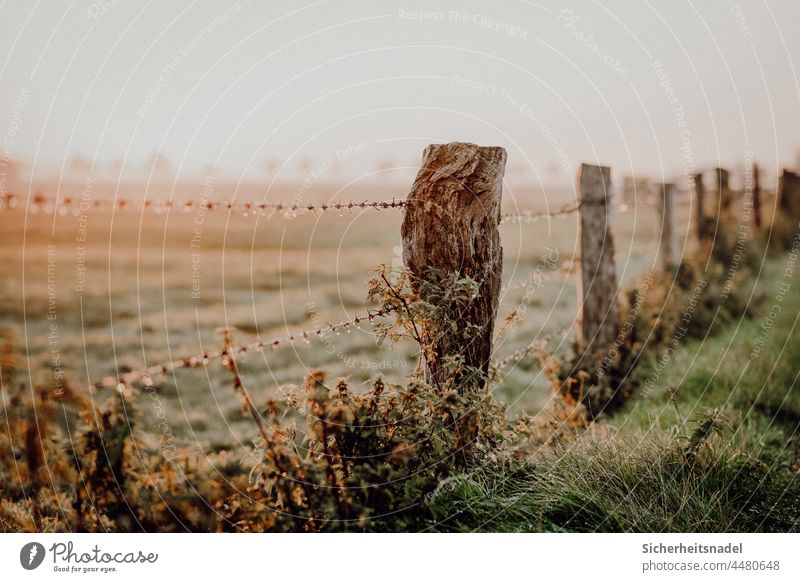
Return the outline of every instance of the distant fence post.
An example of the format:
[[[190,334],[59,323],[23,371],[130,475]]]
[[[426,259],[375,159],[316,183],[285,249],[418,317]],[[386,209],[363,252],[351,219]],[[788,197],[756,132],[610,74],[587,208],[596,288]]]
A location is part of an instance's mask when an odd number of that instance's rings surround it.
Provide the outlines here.
[[[729,172],[723,168],[716,168],[717,180],[717,191],[720,214],[724,214],[728,212],[732,204],[732,199],[729,184]]]
[[[660,232],[658,252],[659,260],[664,271],[671,271],[676,265],[675,221],[674,204],[674,194],[675,188],[672,183],[659,184],[658,207],[660,219]]]
[[[622,196],[624,203],[628,205],[633,207],[635,204],[637,196],[636,185],[634,178],[630,176],[626,176],[624,179]]]
[[[757,230],[760,230],[762,225],[761,208],[761,194],[759,168],[757,164],[753,162],[751,173],[752,171],[751,178],[752,182],[751,186],[752,202],[752,209],[754,217],[754,223]]]
[[[693,180],[695,196],[696,208],[695,216],[696,234],[698,242],[702,243],[709,237],[706,228],[705,205],[705,192],[702,173],[698,172],[693,175]]]
[[[778,195],[779,207],[785,219],[792,221],[797,221],[800,217],[800,176],[788,170],[784,169],[779,180],[778,191]]]
[[[616,270],[614,260],[614,245],[610,227],[610,215],[612,198],[610,168],[586,164],[582,164],[578,178],[580,201],[580,276],[578,284],[578,296],[580,311],[578,320],[577,339],[578,348],[591,358],[607,349],[615,340],[618,316]]]
[[[457,329],[445,331],[435,338],[429,337],[436,355],[433,361],[422,361],[428,379],[439,381],[447,375],[441,364],[443,358],[449,355],[464,355],[464,364],[488,373],[502,276],[502,251],[499,229],[502,189],[507,153],[502,147],[479,147],[473,143],[454,143],[429,145],[424,152],[421,166],[408,198],[401,230],[404,263],[416,278],[425,279],[433,268],[443,277],[457,272],[460,276],[468,276],[480,282],[479,295],[455,323]],[[461,390],[479,389],[483,384],[474,378],[461,377]],[[465,335],[472,338],[465,343]],[[474,331],[466,331],[476,325]]]

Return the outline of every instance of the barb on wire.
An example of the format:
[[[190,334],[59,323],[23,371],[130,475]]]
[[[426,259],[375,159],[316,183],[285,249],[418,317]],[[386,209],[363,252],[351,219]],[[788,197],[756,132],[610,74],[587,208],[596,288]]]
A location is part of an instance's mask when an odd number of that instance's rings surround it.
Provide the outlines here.
[[[491,365],[490,378],[495,381],[504,369],[513,364],[517,363],[531,353],[537,350],[542,350],[554,337],[563,336],[573,327],[569,326],[560,330],[548,333],[542,338],[538,338],[525,347],[517,349],[507,356],[497,360],[492,361]]]
[[[115,198],[93,198],[66,196],[61,198],[36,195],[30,198],[30,203],[27,208],[32,213],[52,214],[56,212],[61,215],[73,214],[78,215],[91,209],[114,208],[126,211],[132,209],[151,210],[157,213],[163,213],[173,210],[188,212],[195,210],[199,212],[226,210],[233,212],[241,212],[246,215],[271,217],[278,213],[288,218],[303,214],[321,214],[329,211],[376,210],[399,208],[406,207],[406,200],[398,199],[379,201],[339,201],[317,204],[241,201],[186,200],[182,201],[166,200]],[[0,210],[24,209],[23,199],[13,194],[0,195]]]
[[[259,340],[236,346],[227,341],[221,350],[208,351],[200,355],[189,356],[135,370],[130,371],[116,377],[110,376],[101,380],[98,384],[105,387],[116,387],[121,390],[131,383],[139,381],[143,382],[147,385],[153,386],[153,376],[162,376],[173,372],[178,369],[205,366],[212,360],[221,359],[227,365],[228,359],[237,356],[253,351],[262,351],[266,349],[273,349],[302,340],[308,343],[312,338],[321,337],[328,333],[336,333],[356,326],[365,321],[372,321],[389,313],[388,309],[369,310],[366,314],[334,324],[330,324],[313,330],[301,330],[292,334],[267,340]]]

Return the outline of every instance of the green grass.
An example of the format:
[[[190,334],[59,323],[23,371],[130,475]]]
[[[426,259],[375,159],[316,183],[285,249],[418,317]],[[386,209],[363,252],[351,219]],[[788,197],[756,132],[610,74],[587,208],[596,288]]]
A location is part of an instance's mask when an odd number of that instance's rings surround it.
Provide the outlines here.
[[[658,358],[664,354],[654,353],[635,373],[631,382],[640,384],[657,374],[652,391],[636,393],[616,415],[598,422],[573,441],[538,451],[532,459],[509,464],[481,466],[440,486],[429,505],[432,513],[431,529],[442,531],[469,531],[740,532],[800,530],[800,449],[797,436],[800,425],[797,354],[800,350],[797,322],[800,311],[800,289],[794,288],[779,302],[777,288],[783,280],[784,260],[779,258],[764,269],[757,283],[757,293],[763,298],[753,317],[730,323],[714,336],[682,344],[659,373]],[[768,333],[762,332],[773,304],[780,304],[780,311]],[[753,355],[754,341],[761,336],[767,341],[759,354]]]

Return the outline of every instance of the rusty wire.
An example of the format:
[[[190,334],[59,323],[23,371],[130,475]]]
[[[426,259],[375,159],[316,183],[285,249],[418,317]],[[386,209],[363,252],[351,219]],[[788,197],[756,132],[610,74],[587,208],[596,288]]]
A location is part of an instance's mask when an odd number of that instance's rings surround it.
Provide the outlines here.
[[[157,213],[166,213],[172,210],[188,212],[206,212],[218,210],[226,210],[230,212],[240,212],[245,216],[258,216],[271,217],[277,214],[290,218],[303,214],[322,214],[329,211],[358,211],[403,208],[407,201],[395,199],[379,201],[337,201],[319,204],[244,201],[206,200],[197,201],[191,200],[178,201],[174,200],[115,198],[90,198],[67,196],[59,198],[34,195],[28,199],[19,197],[13,194],[0,195],[0,211],[20,209],[24,208],[23,201],[28,200],[27,210],[34,214],[41,212],[45,214],[78,215],[91,209],[145,210],[151,210]]]
[[[329,333],[336,333],[354,327],[365,321],[372,321],[376,318],[387,315],[390,310],[378,309],[335,324],[329,324],[313,330],[301,330],[285,336],[276,337],[270,340],[257,340],[243,345],[233,345],[227,340],[223,349],[204,352],[200,355],[188,356],[130,371],[115,377],[111,376],[106,377],[96,384],[107,387],[116,387],[122,389],[134,382],[140,381],[152,386],[154,376],[162,376],[183,368],[194,368],[205,366],[212,360],[221,359],[225,365],[227,359],[245,354],[252,351],[263,351],[267,349],[273,349],[301,340],[307,343],[314,338],[321,337]]]

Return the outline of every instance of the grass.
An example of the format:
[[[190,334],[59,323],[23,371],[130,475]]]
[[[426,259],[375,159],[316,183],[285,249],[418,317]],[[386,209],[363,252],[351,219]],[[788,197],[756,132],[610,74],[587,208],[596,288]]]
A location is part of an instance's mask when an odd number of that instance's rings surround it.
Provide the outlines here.
[[[652,391],[635,394],[618,413],[591,426],[573,441],[537,451],[532,460],[476,468],[441,485],[432,497],[430,529],[438,531],[725,532],[800,531],[800,448],[797,435],[800,428],[800,402],[795,358],[800,349],[797,321],[800,313],[800,289],[793,289],[780,300],[778,290],[784,274],[784,262],[781,258],[767,265],[756,287],[764,300],[752,318],[730,323],[717,335],[685,343],[676,350],[667,366],[658,367],[658,353],[638,369],[630,383],[640,385],[649,377],[659,375]],[[760,353],[753,348],[758,337],[766,342]],[[770,317],[776,304],[781,306],[777,317]]]

